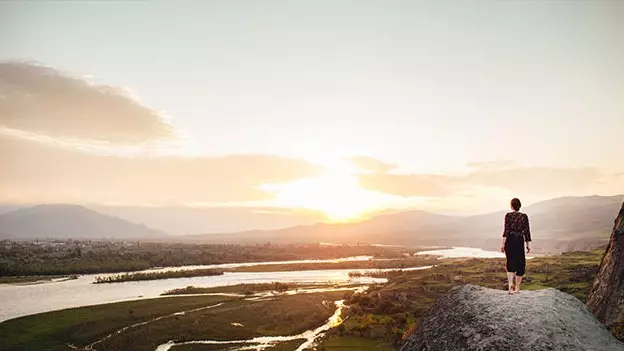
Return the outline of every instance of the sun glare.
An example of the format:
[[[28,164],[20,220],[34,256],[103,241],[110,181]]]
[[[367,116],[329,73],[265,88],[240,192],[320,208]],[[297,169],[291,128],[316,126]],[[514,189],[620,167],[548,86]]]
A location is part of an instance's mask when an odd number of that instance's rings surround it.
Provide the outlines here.
[[[329,221],[336,222],[347,222],[360,220],[367,213],[383,208],[385,200],[382,194],[361,188],[356,177],[347,168],[340,166],[335,166],[320,176],[307,178],[283,184],[269,184],[262,186],[263,190],[271,192],[276,195],[275,203],[280,206],[293,207],[298,207],[321,211],[326,215]]]

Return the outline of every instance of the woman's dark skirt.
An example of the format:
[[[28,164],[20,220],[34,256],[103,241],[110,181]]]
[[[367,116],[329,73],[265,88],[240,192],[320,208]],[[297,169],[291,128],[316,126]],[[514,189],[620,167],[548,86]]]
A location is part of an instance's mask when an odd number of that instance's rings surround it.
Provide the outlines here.
[[[505,243],[506,265],[507,272],[512,272],[519,276],[523,276],[525,272],[526,264],[525,254],[524,247],[524,239],[523,235],[508,235]]]

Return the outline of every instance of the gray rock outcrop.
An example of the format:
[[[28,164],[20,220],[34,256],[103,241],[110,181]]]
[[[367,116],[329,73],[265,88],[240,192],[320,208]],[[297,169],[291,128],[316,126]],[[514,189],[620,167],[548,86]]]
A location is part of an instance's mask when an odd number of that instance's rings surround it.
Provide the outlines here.
[[[400,351],[444,351],[448,350],[485,351],[507,350],[522,351],[564,350],[568,351],[583,350],[608,351],[624,351],[624,344],[611,335],[581,301],[556,289],[547,289],[535,291],[522,291],[518,294],[509,296],[506,291],[468,285],[453,288],[447,295],[440,298],[422,319],[419,328],[402,347]]]
[[[600,268],[588,298],[587,304],[589,308],[599,320],[609,327],[618,321],[624,320],[624,203],[618,215],[615,220],[614,228],[611,234],[610,241],[601,262]]]

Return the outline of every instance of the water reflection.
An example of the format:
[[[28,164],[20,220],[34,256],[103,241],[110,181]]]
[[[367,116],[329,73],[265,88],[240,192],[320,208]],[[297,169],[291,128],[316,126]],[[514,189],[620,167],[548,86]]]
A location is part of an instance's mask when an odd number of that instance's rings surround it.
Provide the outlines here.
[[[169,351],[173,346],[198,344],[213,345],[242,345],[234,350],[255,350],[259,351],[268,349],[282,342],[299,340],[301,339],[302,343],[295,351],[302,351],[308,348],[326,331],[341,324],[342,322],[341,314],[344,306],[344,300],[335,301],[336,309],[333,315],[329,318],[325,324],[313,330],[309,330],[297,335],[287,336],[275,336],[257,337],[245,340],[233,340],[229,341],[217,340],[201,340],[189,341],[177,343],[173,341],[169,341],[168,343],[159,345],[155,351]]]
[[[221,264],[205,265],[190,265],[173,267],[161,267],[153,268],[141,271],[139,272],[159,272],[183,270],[210,269],[226,269],[264,265],[296,264],[323,263],[335,263],[346,262],[365,261],[372,260],[374,256],[353,256],[334,259],[312,260],[302,260],[280,261],[254,262]]]
[[[489,251],[478,248],[464,247],[454,247],[450,249],[443,249],[422,251],[415,253],[418,255],[429,255],[440,256],[440,258],[462,258],[466,257],[481,258],[504,258],[505,254],[498,251]]]
[[[352,271],[368,272],[377,270],[364,269],[358,270],[344,269],[342,270],[325,270],[270,272],[227,272],[223,275],[217,276],[196,277],[103,284],[92,284],[96,275],[85,275],[73,280],[53,283],[30,285],[0,285],[0,321],[37,313],[90,305],[158,297],[165,291],[188,286],[214,287],[235,285],[278,282],[287,283],[325,283],[329,284],[344,283],[359,283],[363,284],[378,283],[385,283],[387,279],[364,277],[350,278],[348,273]]]
[[[194,277],[104,284],[92,284],[97,275],[84,275],[72,280],[65,280],[40,284],[24,285],[0,284],[0,322],[6,320],[32,314],[76,307],[140,299],[160,297],[162,292],[188,286],[212,287],[236,285],[279,282],[283,283],[328,284],[353,283],[366,284],[387,282],[385,278],[357,277],[349,277],[349,272],[389,271],[395,269],[339,269],[337,270],[316,270],[273,272],[227,272],[219,276]],[[331,260],[307,260],[272,262],[234,263],[228,264],[193,266],[155,268],[147,271],[159,271],[207,268],[232,268],[248,266],[296,263],[301,264],[310,263],[356,261],[371,260],[372,256],[358,256]],[[463,257],[504,257],[503,253],[471,248],[458,247],[453,249],[424,251],[417,254],[438,255],[442,258]],[[428,266],[403,269],[404,270],[427,269]]]

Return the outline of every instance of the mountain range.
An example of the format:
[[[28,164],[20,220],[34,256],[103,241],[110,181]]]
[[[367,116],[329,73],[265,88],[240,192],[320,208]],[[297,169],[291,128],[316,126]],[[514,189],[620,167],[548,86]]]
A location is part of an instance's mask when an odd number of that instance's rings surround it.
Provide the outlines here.
[[[144,225],[132,223],[112,216],[105,215],[79,205],[40,205],[14,210],[0,215],[0,238],[23,239],[45,238],[66,239],[70,238],[75,239],[161,239],[168,236],[165,232],[149,228]]]
[[[261,242],[292,243],[305,241],[310,242],[325,242],[339,244],[368,243],[393,245],[448,246],[466,246],[496,249],[500,246],[505,211],[465,217],[440,215],[418,210],[414,210],[377,216],[369,220],[357,223],[339,224],[318,223],[275,230],[261,230],[249,231],[232,234],[206,234],[186,237],[193,240],[215,243],[256,243]],[[607,242],[614,218],[623,201],[624,195],[612,196],[564,197],[540,202],[522,209],[530,218],[533,241],[538,251],[565,251],[595,247]]]
[[[31,207],[16,209],[12,207],[0,213],[0,237],[21,238],[89,238],[174,240],[179,241],[215,243],[282,243],[323,242],[339,244],[371,243],[393,245],[468,246],[494,249],[499,247],[505,211],[470,216],[449,216],[418,210],[386,213],[358,223],[335,224],[318,222],[319,213],[293,210],[271,210],[259,208],[218,208],[120,207],[65,205],[39,205]],[[615,215],[623,200],[623,195],[612,196],[562,197],[537,203],[522,209],[530,218],[535,246],[547,251],[564,251],[600,245],[606,242]],[[243,224],[269,229],[189,235],[185,233],[167,233],[166,227],[177,228],[188,220],[199,229],[217,220],[222,224],[225,219],[232,221],[251,221]],[[144,223],[145,218],[153,219],[148,228]],[[271,228],[281,224],[284,228]],[[305,225],[289,225],[303,222]]]

